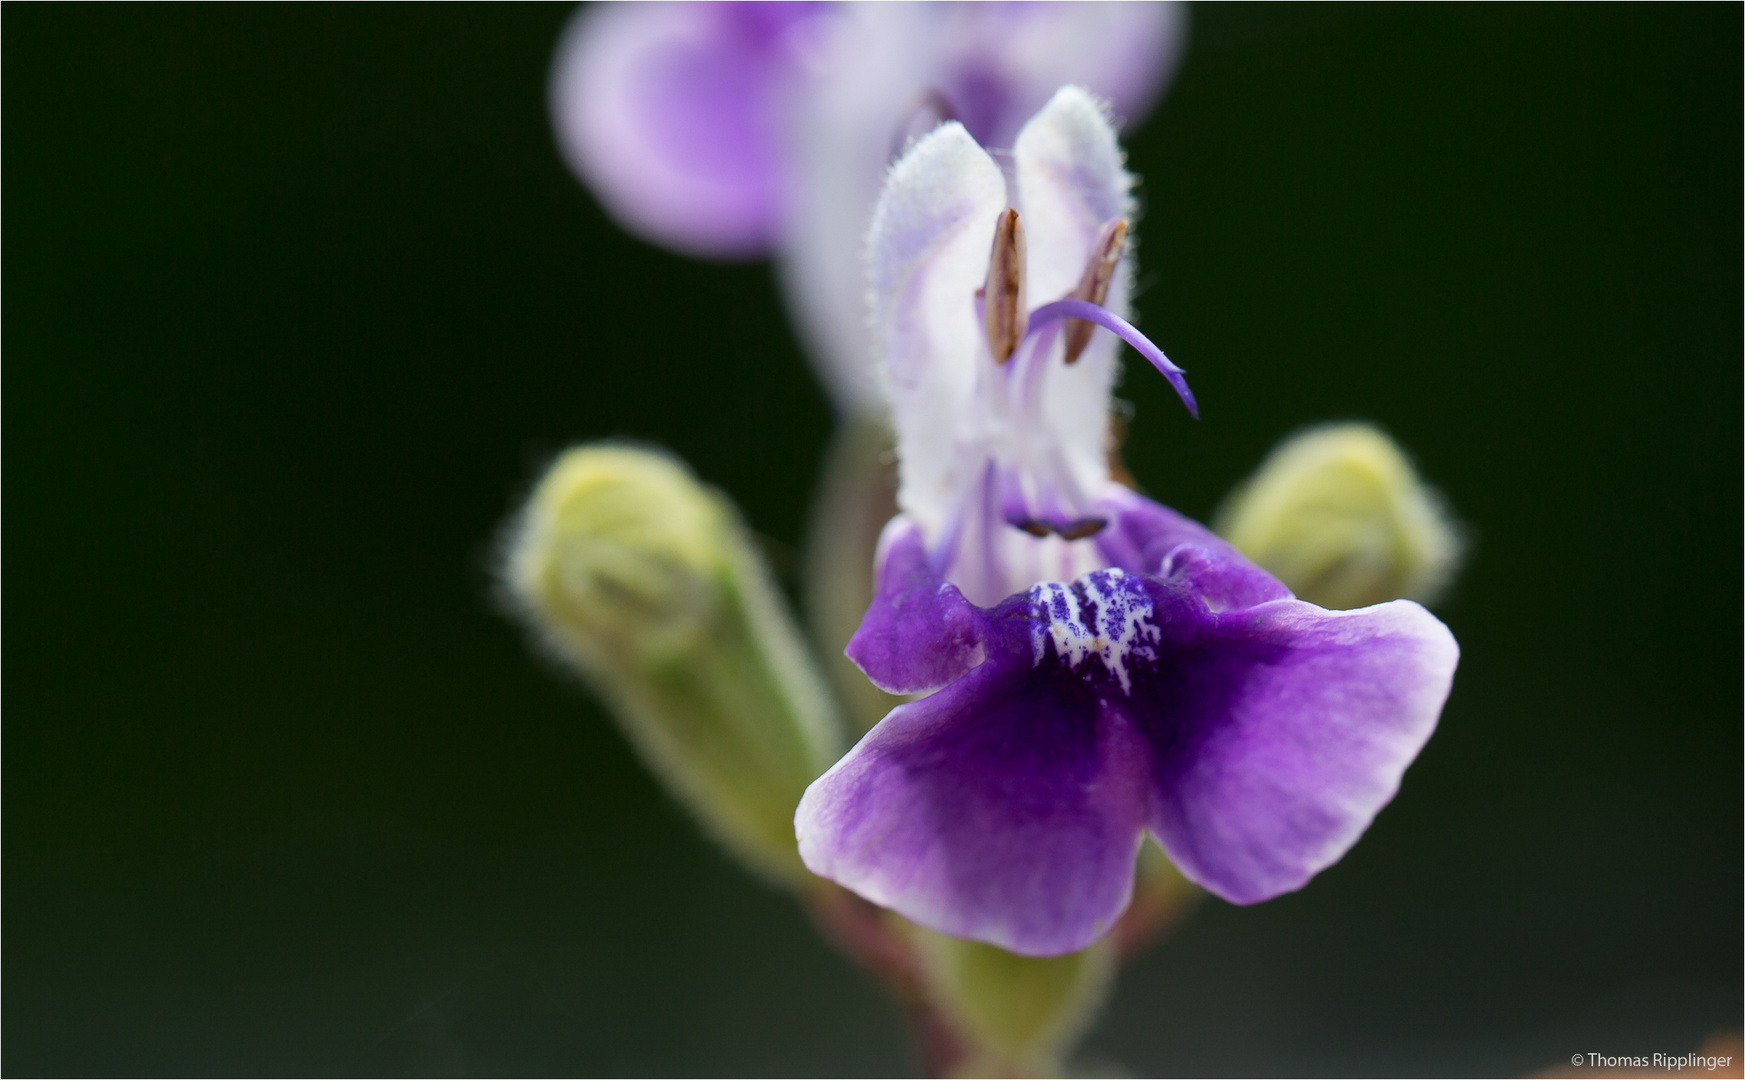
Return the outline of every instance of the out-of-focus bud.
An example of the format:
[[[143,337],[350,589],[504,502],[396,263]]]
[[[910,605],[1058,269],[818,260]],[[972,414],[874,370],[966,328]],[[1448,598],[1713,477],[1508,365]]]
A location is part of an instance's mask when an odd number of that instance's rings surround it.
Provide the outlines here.
[[[682,463],[665,454],[610,444],[572,448],[556,460],[513,525],[502,573],[518,610],[555,655],[578,671],[605,701],[645,762],[717,839],[758,871],[789,883],[806,880],[794,839],[793,816],[802,792],[838,755],[840,738],[831,700],[737,514],[724,496],[701,485]]]
[[[1217,516],[1217,531],[1303,599],[1330,609],[1349,609],[1400,598],[1432,602],[1451,578],[1459,559],[1461,543],[1438,494],[1420,481],[1397,444],[1371,424],[1351,423],[1313,428],[1289,438],[1271,453],[1254,476],[1233,492]]]
[[[865,733],[905,699],[879,690],[843,653],[873,599],[873,570],[878,539],[883,527],[896,512],[897,473],[893,434],[882,420],[857,419],[840,426],[826,459],[825,473],[816,500],[807,542],[805,566],[806,602],[812,628],[855,738]]]
[[[928,996],[946,1015],[962,1044],[948,1075],[967,1076],[1065,1076],[1063,1060],[1105,1003],[1116,971],[1116,947],[1109,937],[1082,951],[1053,957],[1022,957],[984,943],[943,936],[919,927],[912,927]]]

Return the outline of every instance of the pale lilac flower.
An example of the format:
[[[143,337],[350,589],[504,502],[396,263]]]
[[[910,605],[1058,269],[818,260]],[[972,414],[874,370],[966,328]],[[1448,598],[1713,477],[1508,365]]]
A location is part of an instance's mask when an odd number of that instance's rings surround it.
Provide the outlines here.
[[[1193,403],[1179,370],[1123,320],[1130,275],[1124,243],[1132,183],[1103,108],[1084,90],[1065,88],[1023,127],[1003,160],[990,156],[960,124],[945,124],[918,142],[889,175],[869,233],[874,338],[888,378],[901,462],[900,508],[881,539],[876,597],[847,652],[877,685],[892,693],[930,695],[897,708],[805,793],[795,821],[807,867],[929,928],[1036,956],[1076,951],[1108,931],[1129,901],[1141,837],[1153,833],[1184,875],[1225,899],[1248,904],[1294,889],[1342,856],[1397,790],[1402,774],[1431,734],[1450,687],[1459,649],[1443,624],[1409,600],[1335,613],[1305,603],[1205,528],[1110,481],[1104,440],[1118,342],[1078,320],[1091,320],[1125,337]]]
[[[589,5],[567,28],[554,63],[550,105],[564,157],[623,225],[647,239],[698,257],[741,258],[779,252],[784,285],[803,334],[841,411],[850,415],[883,409],[864,328],[863,240],[887,166],[909,141],[943,120],[957,119],[986,146],[1009,146],[1019,126],[1063,83],[1083,84],[1111,101],[1122,116],[1141,117],[1167,82],[1184,35],[1185,11],[1175,3],[612,4]]]

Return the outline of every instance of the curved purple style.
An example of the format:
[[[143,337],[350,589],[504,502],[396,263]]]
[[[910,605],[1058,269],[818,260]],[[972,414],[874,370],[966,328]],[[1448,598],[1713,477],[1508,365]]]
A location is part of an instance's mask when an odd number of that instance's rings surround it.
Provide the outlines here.
[[[1068,583],[1043,583],[992,608],[974,608],[930,567],[920,531],[903,516],[892,520],[882,549],[878,595],[847,652],[876,683],[891,692],[938,691],[895,710],[806,792],[795,819],[801,854],[809,868],[932,929],[1033,956],[1081,949],[1108,931],[1130,900],[1136,854],[1145,831],[1153,833],[1184,875],[1231,902],[1254,903],[1295,889],[1343,855],[1397,790],[1403,772],[1431,734],[1451,684],[1459,650],[1447,628],[1417,604],[1402,600],[1346,613],[1303,603],[1206,529],[1151,501],[1123,490],[1101,501],[1111,525],[1092,541],[1111,565]]]
[[[1153,342],[1129,322],[1100,305],[1079,299],[1067,298],[1041,305],[1029,313],[1028,320],[1031,328],[1064,318],[1078,318],[1095,323],[1111,331],[1134,348],[1169,381],[1192,416],[1198,419],[1197,402],[1185,379],[1185,372],[1171,361]]]

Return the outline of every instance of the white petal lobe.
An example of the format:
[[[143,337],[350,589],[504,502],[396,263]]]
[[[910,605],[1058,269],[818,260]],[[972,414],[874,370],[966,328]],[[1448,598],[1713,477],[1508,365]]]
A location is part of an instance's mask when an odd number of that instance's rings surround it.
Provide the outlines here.
[[[1029,258],[1029,295],[1033,304],[1047,303],[1072,293],[1097,251],[1099,235],[1106,222],[1134,216],[1133,177],[1125,169],[1116,134],[1099,101],[1083,89],[1064,86],[1022,129],[1013,148],[1019,209],[1026,219]],[[1098,330],[1076,364],[1050,363],[1042,397],[1044,418],[1081,490],[1096,491],[1107,478],[1106,448],[1107,412],[1119,344],[1108,332]],[[1111,281],[1103,306],[1125,317],[1130,287],[1131,246]]]
[[[888,384],[902,457],[899,505],[916,518],[930,542],[937,543],[955,507],[975,480],[983,460],[958,449],[980,443],[975,403],[978,363],[990,363],[975,308],[975,291],[984,281],[996,218],[1007,205],[1005,181],[997,164],[958,123],[947,123],[922,139],[894,166],[876,208],[868,238],[872,335]]]

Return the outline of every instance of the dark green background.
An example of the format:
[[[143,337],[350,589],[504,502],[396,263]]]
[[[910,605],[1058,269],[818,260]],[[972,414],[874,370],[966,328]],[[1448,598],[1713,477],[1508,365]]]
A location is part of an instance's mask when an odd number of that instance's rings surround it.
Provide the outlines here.
[[[661,254],[618,233],[556,159],[543,106],[546,64],[565,10],[555,7],[6,7],[4,22],[5,367],[4,1070],[9,1073],[881,1073],[913,1067],[883,995],[815,939],[799,911],[712,852],[641,771],[596,705],[541,665],[493,606],[486,568],[496,527],[546,456],[572,440],[627,434],[675,448],[779,544],[797,545],[831,416],[787,330],[768,266],[711,266]],[[1144,325],[1191,374],[1205,420],[1188,422],[1160,379],[1135,369],[1131,464],[1154,495],[1200,517],[1290,429],[1325,418],[1373,417],[1401,438],[1473,531],[1473,558],[1443,611],[1465,653],[1442,727],[1363,843],[1304,891],[1249,910],[1212,901],[1128,972],[1086,1052],[1142,1073],[1522,1073],[1584,1052],[1684,1051],[1741,1011],[1741,7],[1202,8],[1171,96],[1130,142],[1146,191]]]

